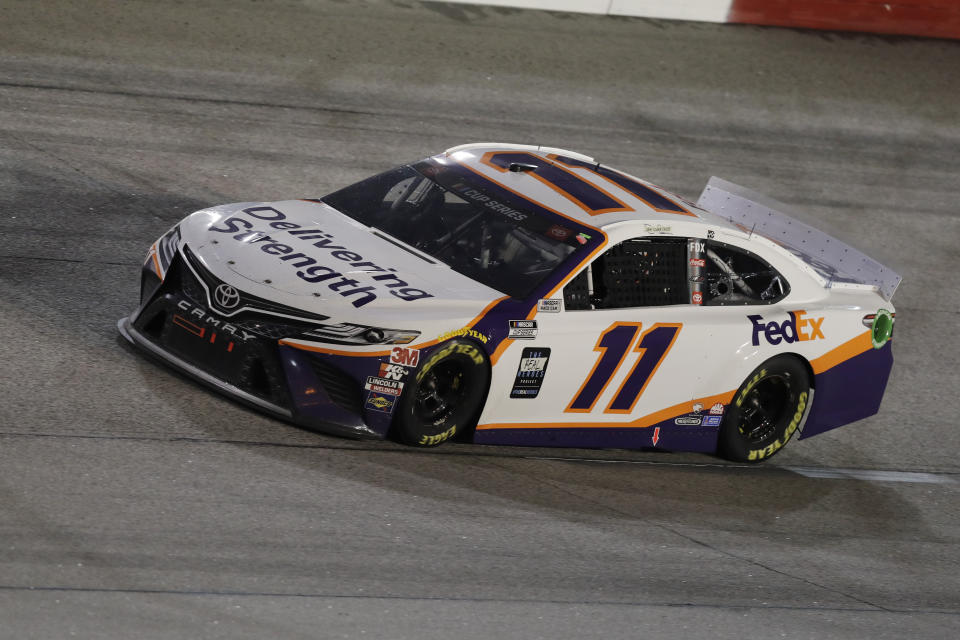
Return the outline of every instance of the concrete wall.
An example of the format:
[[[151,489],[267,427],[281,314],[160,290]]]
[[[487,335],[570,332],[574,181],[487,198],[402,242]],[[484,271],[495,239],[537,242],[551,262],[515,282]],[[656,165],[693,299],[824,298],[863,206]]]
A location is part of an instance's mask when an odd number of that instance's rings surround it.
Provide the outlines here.
[[[945,38],[960,38],[960,0],[451,0],[455,2],[547,10],[725,23],[726,22],[833,30],[912,35]]]

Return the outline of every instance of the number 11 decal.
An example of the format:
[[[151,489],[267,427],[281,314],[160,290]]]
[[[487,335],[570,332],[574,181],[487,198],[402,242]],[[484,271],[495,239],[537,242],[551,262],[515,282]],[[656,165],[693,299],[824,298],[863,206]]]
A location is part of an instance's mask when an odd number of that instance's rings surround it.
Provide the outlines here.
[[[630,413],[652,377],[675,342],[683,324],[658,323],[641,334],[634,349],[639,355],[632,369],[603,413]],[[564,412],[590,412],[625,359],[631,345],[643,324],[618,322],[607,328],[601,335],[594,349],[602,353],[590,373]]]

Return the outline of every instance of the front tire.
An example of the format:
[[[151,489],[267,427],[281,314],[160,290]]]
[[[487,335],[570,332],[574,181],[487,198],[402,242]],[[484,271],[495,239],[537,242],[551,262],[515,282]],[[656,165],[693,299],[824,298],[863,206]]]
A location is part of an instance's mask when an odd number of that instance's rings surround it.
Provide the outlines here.
[[[757,463],[769,458],[782,449],[801,426],[812,402],[812,394],[810,378],[805,366],[798,358],[788,355],[781,355],[770,359],[755,369],[739,388],[723,419],[719,439],[718,453],[723,457],[736,462]]]
[[[487,394],[491,375],[489,361],[484,351],[472,342],[465,340],[451,340],[435,351],[406,385],[398,406],[393,425],[395,437],[405,444],[424,447],[436,446],[475,426]]]

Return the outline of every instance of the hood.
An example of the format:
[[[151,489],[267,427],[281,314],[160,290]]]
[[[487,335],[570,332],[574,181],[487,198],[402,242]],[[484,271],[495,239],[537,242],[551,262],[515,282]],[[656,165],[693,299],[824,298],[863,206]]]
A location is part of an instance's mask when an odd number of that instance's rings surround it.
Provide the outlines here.
[[[325,315],[342,322],[376,323],[381,326],[407,326],[414,321],[422,323],[426,316],[436,320],[474,318],[487,304],[504,295],[458,273],[442,263],[411,248],[381,232],[358,223],[322,202],[296,200],[267,203],[241,203],[197,211],[181,224],[182,239],[213,275],[244,292],[290,306]]]

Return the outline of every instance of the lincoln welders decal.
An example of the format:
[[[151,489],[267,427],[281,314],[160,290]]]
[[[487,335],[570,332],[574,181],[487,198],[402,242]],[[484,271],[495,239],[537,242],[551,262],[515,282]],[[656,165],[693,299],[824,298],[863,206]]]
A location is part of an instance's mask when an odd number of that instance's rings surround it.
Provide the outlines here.
[[[267,222],[277,232],[271,232],[285,240],[308,244],[312,247],[330,252],[330,257],[342,261],[352,268],[347,271],[352,275],[359,272],[374,281],[373,285],[361,286],[361,282],[345,275],[336,269],[318,263],[317,259],[297,250],[297,245],[282,243],[268,233],[254,229],[254,223],[238,214],[222,220],[218,226],[211,226],[208,231],[234,234],[233,239],[249,245],[256,245],[265,253],[275,256],[297,270],[295,275],[307,282],[316,283],[323,282],[328,289],[344,297],[359,296],[350,300],[358,308],[373,301],[387,289],[392,296],[405,301],[411,301],[435,296],[425,291],[411,287],[391,268],[385,268],[365,260],[363,256],[338,244],[334,235],[317,228],[302,229],[300,224],[287,221],[284,213],[272,207],[261,206],[244,209],[242,213],[258,220]]]
[[[379,394],[395,396],[399,396],[403,390],[404,384],[398,381],[379,377],[369,376],[366,380],[364,387],[365,389]]]
[[[520,362],[513,387],[510,394],[511,398],[536,398],[543,383],[550,354],[550,348],[527,347],[522,350]]]

